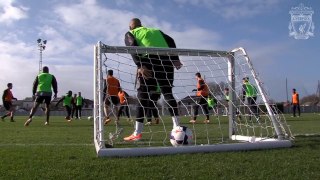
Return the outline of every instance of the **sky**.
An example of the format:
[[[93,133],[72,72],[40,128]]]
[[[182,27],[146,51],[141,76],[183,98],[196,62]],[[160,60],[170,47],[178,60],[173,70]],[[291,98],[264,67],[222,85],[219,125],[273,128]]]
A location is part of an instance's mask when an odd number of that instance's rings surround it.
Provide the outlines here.
[[[19,99],[32,96],[32,84],[39,70],[39,63],[40,53],[36,39],[47,40],[46,48],[43,52],[42,60],[43,66],[48,66],[51,72],[57,79],[59,86],[58,96],[64,95],[68,90],[81,91],[84,98],[93,99],[93,47],[99,41],[112,46],[124,46],[124,35],[128,30],[130,18],[139,17],[145,27],[157,27],[174,38],[178,48],[218,50],[228,51],[238,47],[243,47],[247,50],[252,62],[271,98],[277,101],[286,101],[286,78],[288,83],[288,89],[296,88],[301,97],[316,93],[318,84],[320,63],[319,57],[320,49],[320,0],[164,0],[160,1],[156,0],[66,0],[62,1],[56,0],[41,1],[35,0],[0,0],[0,88],[5,89],[8,82],[13,83],[12,93]],[[289,35],[289,25],[291,18],[289,11],[301,3],[313,9],[312,20],[314,24],[314,35],[306,39],[296,39]]]

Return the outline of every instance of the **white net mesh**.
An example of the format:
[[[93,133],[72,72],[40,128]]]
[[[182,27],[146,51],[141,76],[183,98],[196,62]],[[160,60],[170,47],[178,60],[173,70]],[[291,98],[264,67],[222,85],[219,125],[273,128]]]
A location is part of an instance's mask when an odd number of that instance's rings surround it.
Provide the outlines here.
[[[174,53],[179,56],[184,66],[179,70],[175,70],[173,91],[173,95],[178,104],[180,125],[185,126],[191,129],[193,133],[193,141],[194,145],[214,144],[229,143],[231,136],[235,139],[254,142],[272,138],[285,138],[290,136],[290,130],[287,125],[283,116],[275,105],[269,103],[261,82],[256,74],[248,57],[244,51],[229,52],[219,51],[207,51],[208,53],[197,50],[177,50],[173,52],[169,49],[164,53],[165,49],[152,49],[144,48],[142,52],[140,48],[136,48],[136,53],[141,55],[141,52],[156,54],[168,54]],[[142,140],[134,143],[128,143],[123,141],[123,137],[131,134],[134,129],[134,123],[125,120],[127,116],[121,116],[119,123],[121,127],[124,131],[120,134],[116,133],[116,129],[113,123],[107,125],[103,127],[102,137],[104,137],[101,141],[110,143],[116,147],[171,146],[169,136],[172,129],[172,123],[166,100],[162,97],[156,103],[156,107],[159,114],[159,125],[154,119],[152,125],[144,125]],[[102,59],[96,58],[96,61],[101,61],[103,65],[100,69],[95,69],[106,77],[106,70],[112,69],[116,78],[120,81],[122,89],[130,95],[128,99],[128,104],[130,111],[130,116],[134,121],[136,113],[136,106],[141,100],[137,98],[136,81],[136,77],[137,67],[134,63],[130,54],[134,52],[133,48],[119,47],[111,47],[103,46],[102,53],[98,54]],[[197,82],[194,74],[198,72],[200,72],[207,85],[214,100],[213,108],[209,110],[210,114],[210,122],[204,123],[205,118],[203,106],[199,106],[199,114],[195,123],[188,122],[193,118],[194,112],[194,108],[197,104],[197,95],[191,90],[196,89]],[[248,94],[244,89],[243,82],[243,78],[247,78],[253,88],[257,90],[256,96],[253,100],[248,100]],[[114,109],[111,113],[114,120],[117,113]],[[99,126],[97,121],[102,118],[95,117],[96,126]],[[95,90],[97,94],[101,92],[101,87]],[[234,59],[234,66],[230,66],[231,59]],[[226,89],[229,89],[229,97],[226,93]],[[146,116],[144,123],[148,122]],[[104,105],[100,103],[99,108]],[[243,95],[245,91],[247,96]],[[228,97],[231,98],[229,102]]]

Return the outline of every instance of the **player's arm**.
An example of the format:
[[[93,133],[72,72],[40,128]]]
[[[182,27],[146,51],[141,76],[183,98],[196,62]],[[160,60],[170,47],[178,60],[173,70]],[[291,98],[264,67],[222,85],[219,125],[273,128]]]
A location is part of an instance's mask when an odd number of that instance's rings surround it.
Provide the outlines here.
[[[119,80],[117,83],[118,91],[119,92],[121,87],[120,84]]]
[[[7,94],[7,90],[8,89],[4,90],[2,98],[3,105],[4,104],[5,98]]]
[[[55,107],[59,106],[57,105],[60,104],[65,98],[65,96],[64,96],[56,103]]]
[[[38,84],[38,77],[36,77],[33,83],[32,95],[34,96],[36,93],[37,88]]]
[[[162,34],[165,40],[170,48],[176,48],[176,45],[174,39],[170,37],[170,36],[166,34],[161,31],[160,31]],[[170,56],[170,58],[173,63],[178,62],[180,62],[179,56]]]
[[[52,83],[53,90],[54,94],[54,98],[57,98],[58,88],[58,86],[55,76],[53,76]]]
[[[132,33],[128,32],[125,35],[125,45],[128,46],[139,46]],[[134,62],[138,67],[139,69],[141,66],[141,57],[140,59],[139,54],[131,54],[132,58]]]

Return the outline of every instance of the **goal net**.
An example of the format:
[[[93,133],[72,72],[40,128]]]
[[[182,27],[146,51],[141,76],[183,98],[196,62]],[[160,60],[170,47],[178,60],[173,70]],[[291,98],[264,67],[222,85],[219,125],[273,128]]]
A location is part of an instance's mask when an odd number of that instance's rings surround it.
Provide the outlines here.
[[[98,156],[138,156],[185,153],[251,150],[273,148],[290,147],[292,138],[290,130],[283,115],[275,104],[271,104],[262,82],[259,78],[246,51],[242,48],[238,48],[231,51],[220,51],[185,49],[109,46],[99,42],[94,48],[94,142]],[[156,110],[159,114],[159,123],[153,119],[149,125],[145,125],[142,132],[142,140],[134,142],[127,142],[122,139],[134,131],[135,126],[136,106],[141,102],[137,95],[137,68],[132,59],[132,54],[139,55],[148,54],[174,56],[179,56],[183,65],[180,70],[175,70],[173,88],[173,95],[178,104],[180,125],[189,128],[192,132],[192,143],[187,146],[173,147],[170,141],[170,135],[172,128],[172,120],[168,110],[170,108],[162,95],[159,100],[154,102]],[[128,116],[125,112],[116,124],[117,110],[116,106],[109,108],[108,115],[112,121],[104,126],[104,87],[107,70],[113,70],[113,76],[119,80],[123,90],[128,93],[127,104],[129,111]],[[206,101],[211,101],[209,109],[209,121],[204,122],[206,118],[205,107],[200,105],[196,93],[192,91],[197,88],[197,82],[194,75],[199,71],[209,90],[209,98],[205,97]],[[197,121],[191,123],[197,105],[198,109]],[[144,119],[145,124],[150,117]]]

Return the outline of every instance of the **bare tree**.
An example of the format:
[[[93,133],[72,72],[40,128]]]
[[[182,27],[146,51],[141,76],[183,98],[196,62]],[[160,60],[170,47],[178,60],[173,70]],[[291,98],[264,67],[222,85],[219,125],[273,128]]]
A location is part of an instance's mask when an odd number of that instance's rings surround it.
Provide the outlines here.
[[[210,91],[213,95],[214,97],[218,97],[223,98],[224,96],[224,88],[229,86],[228,85],[226,82],[220,82],[219,84],[214,82],[209,82],[208,84],[207,82],[208,88],[209,86]]]
[[[300,104],[306,103],[307,102],[311,102],[315,104],[318,102],[319,102],[320,99],[319,98],[316,94],[312,94],[312,95],[305,96],[301,98],[300,99]]]

